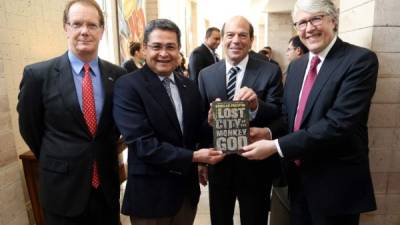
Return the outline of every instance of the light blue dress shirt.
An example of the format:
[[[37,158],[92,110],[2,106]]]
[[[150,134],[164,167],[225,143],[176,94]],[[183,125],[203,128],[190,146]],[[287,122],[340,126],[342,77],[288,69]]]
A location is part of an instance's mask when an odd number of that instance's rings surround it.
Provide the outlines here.
[[[92,81],[94,94],[96,113],[96,121],[98,125],[100,119],[104,103],[104,93],[101,78],[99,65],[98,60],[98,56],[94,60],[89,63],[91,70],[90,72]],[[73,77],[77,95],[81,110],[82,110],[82,81],[84,74],[84,68],[83,70],[84,63],[72,53],[73,52],[68,51],[68,57],[71,64]]]

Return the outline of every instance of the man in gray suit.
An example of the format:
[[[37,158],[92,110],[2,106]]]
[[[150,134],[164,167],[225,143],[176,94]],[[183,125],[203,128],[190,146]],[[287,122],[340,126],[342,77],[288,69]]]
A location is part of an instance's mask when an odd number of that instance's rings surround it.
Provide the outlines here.
[[[222,100],[244,100],[249,101],[251,110],[250,115],[251,119],[250,126],[255,127],[249,132],[252,139],[252,133],[256,127],[265,127],[275,118],[279,116],[281,107],[280,102],[282,93],[281,72],[277,65],[248,56],[254,37],[254,30],[248,20],[242,17],[236,16],[225,23],[222,30],[224,52],[226,52],[226,60],[220,61],[202,70],[199,75],[199,88],[207,110],[210,104],[218,98]],[[210,184],[209,188],[211,221],[213,225],[232,225],[235,202],[237,197],[240,205],[241,225],[267,225],[270,199],[269,197],[272,177],[279,167],[277,158],[259,162],[250,161],[236,154],[227,155],[218,165],[199,168],[199,179],[203,185],[207,184],[208,177]],[[212,137],[211,126],[209,129],[208,144],[212,143]],[[234,80],[230,72],[233,67],[236,72]]]

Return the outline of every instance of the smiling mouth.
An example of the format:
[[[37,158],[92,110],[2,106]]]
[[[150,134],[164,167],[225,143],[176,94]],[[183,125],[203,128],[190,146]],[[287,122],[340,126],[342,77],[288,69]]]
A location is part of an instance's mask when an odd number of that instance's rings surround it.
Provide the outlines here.
[[[169,61],[161,60],[157,60],[158,63],[166,64],[172,62],[168,60]]]

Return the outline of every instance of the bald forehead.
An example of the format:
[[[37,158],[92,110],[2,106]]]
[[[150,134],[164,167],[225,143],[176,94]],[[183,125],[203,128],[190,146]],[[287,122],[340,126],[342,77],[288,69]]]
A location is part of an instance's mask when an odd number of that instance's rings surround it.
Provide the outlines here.
[[[245,18],[240,16],[237,16],[233,17],[229,20],[226,23],[226,27],[229,26],[239,26],[249,28],[247,29],[249,32],[250,28],[250,22]]]

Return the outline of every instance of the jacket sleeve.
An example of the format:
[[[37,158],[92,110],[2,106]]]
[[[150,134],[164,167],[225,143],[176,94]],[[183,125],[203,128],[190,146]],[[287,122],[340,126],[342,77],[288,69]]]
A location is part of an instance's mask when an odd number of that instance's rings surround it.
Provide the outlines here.
[[[19,127],[21,135],[26,143],[33,152],[37,158],[39,158],[40,150],[42,139],[44,126],[44,122],[43,118],[44,111],[42,101],[42,90],[43,82],[38,76],[38,74],[34,74],[30,67],[25,67],[22,80],[20,84],[20,90],[18,98],[17,110],[19,114]]]

